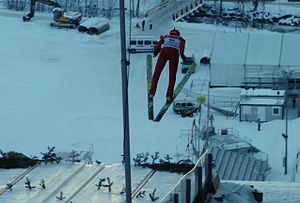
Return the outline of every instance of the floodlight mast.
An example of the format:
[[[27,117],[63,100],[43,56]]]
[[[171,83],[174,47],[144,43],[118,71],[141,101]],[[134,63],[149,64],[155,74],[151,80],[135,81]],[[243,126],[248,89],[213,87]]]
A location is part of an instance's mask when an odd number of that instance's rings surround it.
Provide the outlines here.
[[[129,120],[128,99],[128,82],[127,67],[129,63],[126,58],[126,42],[125,17],[125,13],[124,0],[120,0],[119,2],[120,14],[120,32],[121,54],[121,67],[122,83],[122,87],[123,109],[123,127],[124,135],[123,148],[125,167],[125,179],[126,203],[131,203],[131,174],[130,153],[130,145],[129,124]]]

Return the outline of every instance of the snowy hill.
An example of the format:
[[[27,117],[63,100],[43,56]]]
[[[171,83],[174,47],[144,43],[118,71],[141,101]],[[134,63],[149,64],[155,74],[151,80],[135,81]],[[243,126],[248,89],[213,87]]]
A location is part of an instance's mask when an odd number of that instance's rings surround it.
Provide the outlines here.
[[[120,54],[119,24],[118,19],[101,19],[109,23],[111,27],[109,31],[98,36],[90,36],[76,31],[50,28],[49,23],[53,17],[49,14],[42,18],[34,17],[30,23],[22,23],[21,18],[21,12],[13,15],[1,15],[0,24],[6,28],[1,30],[0,44],[2,48],[0,52],[0,85],[1,97],[0,119],[1,139],[0,148],[4,151],[14,150],[22,152],[28,155],[39,155],[48,146],[55,146],[60,151],[82,150],[87,151],[93,148],[93,159],[100,160],[106,164],[121,163],[123,142]],[[174,157],[180,153],[185,159],[188,155],[186,148],[188,138],[180,135],[181,130],[191,129],[193,118],[182,118],[169,110],[160,123],[153,123],[147,119],[145,54],[131,55],[129,74],[129,100],[131,147],[132,156],[141,152],[148,152],[152,153],[159,151],[162,156],[169,154]],[[298,135],[299,118],[289,121],[289,142],[288,175],[283,175],[282,159],[284,155],[284,141],[280,134],[285,131],[285,121],[278,120],[262,124],[262,131],[258,132],[256,128],[256,123],[240,123],[237,118],[226,118],[216,112],[212,112],[215,118],[215,125],[218,129],[233,127],[239,131],[241,136],[245,136],[251,139],[253,144],[263,151],[269,153],[269,161],[272,168],[267,180],[280,181],[292,181],[295,157],[300,147]],[[211,49],[214,32],[234,32],[234,29],[202,24],[174,23],[169,16],[161,14],[152,17],[153,30],[141,31],[133,28],[133,35],[153,35],[158,38],[162,34],[166,33],[173,27],[178,27],[187,41],[186,48],[186,55],[195,54],[197,62],[204,50]],[[155,99],[155,112],[165,102],[165,94],[168,77],[167,67],[162,74]],[[194,79],[209,80],[209,68],[201,64],[195,74],[191,77],[190,82]],[[1,186],[5,185],[12,176],[17,176],[22,170],[7,171],[1,169]],[[35,183],[46,173],[37,171]],[[59,165],[54,168],[49,167],[49,171],[61,172]],[[85,169],[95,172],[99,169],[99,165]],[[254,30],[241,30],[245,32],[267,32]],[[120,168],[116,167],[119,175],[123,172]],[[183,76],[178,70],[178,80]],[[135,23],[142,19],[134,19]],[[18,187],[24,187],[22,182]],[[36,195],[36,191],[29,195]],[[203,88],[204,95],[207,89]],[[93,184],[92,188],[97,189]],[[80,167],[76,165],[74,169]]]

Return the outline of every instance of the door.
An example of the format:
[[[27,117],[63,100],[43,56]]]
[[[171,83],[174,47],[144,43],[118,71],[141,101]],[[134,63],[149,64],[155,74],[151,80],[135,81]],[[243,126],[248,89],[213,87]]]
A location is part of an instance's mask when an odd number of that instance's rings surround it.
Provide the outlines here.
[[[266,107],[262,106],[258,106],[257,109],[257,118],[260,118],[261,121],[266,121]]]

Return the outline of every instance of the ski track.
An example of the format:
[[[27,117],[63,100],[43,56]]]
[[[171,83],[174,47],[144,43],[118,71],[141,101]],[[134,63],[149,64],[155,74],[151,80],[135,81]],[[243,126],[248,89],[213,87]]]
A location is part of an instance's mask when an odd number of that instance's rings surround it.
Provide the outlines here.
[[[53,201],[56,197],[55,197],[59,192],[64,190],[68,185],[72,183],[77,176],[79,176],[85,172],[88,168],[88,167],[84,164],[80,167],[65,180],[58,186],[57,186],[55,190],[54,190],[43,200],[37,202],[41,202],[45,203]],[[56,178],[61,179],[62,179],[62,175],[60,175]],[[58,180],[52,180],[53,184],[56,184],[54,183]]]
[[[9,184],[13,186],[16,184],[28,174],[40,165],[40,163],[38,163],[34,166],[33,166],[18,176],[10,183]],[[10,190],[6,187],[0,191],[0,196],[6,192],[8,190]]]
[[[144,178],[138,186],[133,190],[132,194],[132,198],[135,198],[138,194],[143,188],[151,178],[154,174],[157,171],[155,170],[151,170]]]
[[[95,167],[95,166],[90,169],[93,171],[88,170],[87,173],[89,174],[85,174],[80,177],[75,181],[71,184],[76,185],[76,183],[79,187],[75,191],[72,187],[66,188],[68,189],[71,191],[65,190],[64,193],[65,194],[67,198],[68,197],[65,202],[69,202],[72,200],[74,200],[74,197],[80,193],[83,189],[93,182],[100,173],[100,172],[104,170],[105,166],[97,167]],[[67,193],[69,192],[70,194]]]

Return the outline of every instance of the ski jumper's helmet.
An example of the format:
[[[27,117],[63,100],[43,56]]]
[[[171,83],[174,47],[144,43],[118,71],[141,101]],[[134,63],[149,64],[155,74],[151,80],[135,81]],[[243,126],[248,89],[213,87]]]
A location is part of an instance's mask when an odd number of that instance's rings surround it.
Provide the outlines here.
[[[179,30],[178,30],[175,28],[173,28],[170,32],[169,34],[171,35],[175,35],[180,36],[180,34]]]

